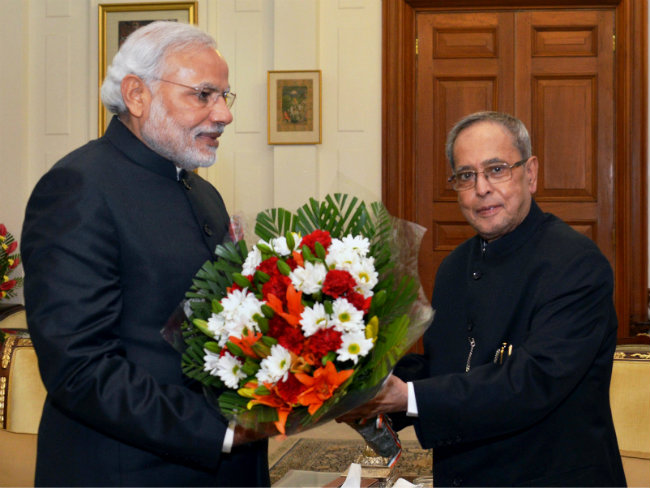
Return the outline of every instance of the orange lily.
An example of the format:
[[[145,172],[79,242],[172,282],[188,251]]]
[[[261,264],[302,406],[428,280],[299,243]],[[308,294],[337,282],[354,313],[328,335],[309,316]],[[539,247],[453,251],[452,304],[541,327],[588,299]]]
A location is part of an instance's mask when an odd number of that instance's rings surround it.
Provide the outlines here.
[[[287,288],[286,295],[288,312],[284,311],[282,302],[279,298],[272,294],[268,294],[266,298],[268,304],[273,310],[276,313],[286,320],[291,325],[295,327],[299,325],[300,320],[304,307],[301,302],[302,292],[295,290],[293,284],[290,284]]]
[[[255,353],[251,346],[261,339],[262,335],[263,334],[259,332],[254,335],[250,329],[246,329],[243,334],[241,338],[231,336],[227,339],[233,343],[240,347],[244,353],[249,357],[259,359],[259,355]]]
[[[302,406],[309,406],[308,411],[311,416],[321,407],[323,403],[333,395],[334,391],[354,373],[354,369],[345,370],[338,372],[332,362],[328,361],[325,366],[314,371],[313,377],[309,375],[301,373],[295,373],[295,377],[302,383],[310,387],[298,396],[298,400]]]
[[[274,408],[278,414],[278,420],[273,423],[281,434],[285,434],[285,428],[287,419],[289,414],[292,410],[292,407],[286,403],[283,399],[279,397],[270,384],[265,384],[270,393],[265,395],[253,394],[254,399],[247,404],[249,409],[258,404],[265,405]]]

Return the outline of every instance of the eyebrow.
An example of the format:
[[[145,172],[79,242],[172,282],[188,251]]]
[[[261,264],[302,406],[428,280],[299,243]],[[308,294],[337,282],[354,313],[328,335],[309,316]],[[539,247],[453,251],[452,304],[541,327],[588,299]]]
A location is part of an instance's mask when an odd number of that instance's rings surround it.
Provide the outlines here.
[[[498,157],[493,157],[495,158],[488,159],[481,162],[480,165],[482,167],[487,166],[487,165],[499,162],[505,162],[504,160]],[[474,167],[469,165],[468,165],[465,165],[461,166],[457,166],[457,171],[460,170],[469,169]]]

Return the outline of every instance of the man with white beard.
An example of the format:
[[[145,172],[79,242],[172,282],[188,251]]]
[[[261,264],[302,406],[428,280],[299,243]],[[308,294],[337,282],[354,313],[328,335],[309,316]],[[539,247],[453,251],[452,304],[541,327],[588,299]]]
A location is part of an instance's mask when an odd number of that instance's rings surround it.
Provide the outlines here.
[[[266,440],[250,442],[251,433],[229,429],[227,421],[207,402],[201,390],[182,376],[180,355],[161,337],[161,328],[183,298],[196,272],[228,235],[229,217],[219,192],[191,170],[214,164],[222,130],[233,120],[230,108],[236,96],[230,90],[227,64],[216,49],[215,41],[197,28],[177,22],[154,22],[134,32],[117,52],[102,87],[102,101],[115,114],[104,136],[64,156],[38,183],[28,203],[22,235],[22,251],[25,273],[25,299],[29,328],[39,360],[42,378],[48,392],[39,431],[36,486],[269,486]]]

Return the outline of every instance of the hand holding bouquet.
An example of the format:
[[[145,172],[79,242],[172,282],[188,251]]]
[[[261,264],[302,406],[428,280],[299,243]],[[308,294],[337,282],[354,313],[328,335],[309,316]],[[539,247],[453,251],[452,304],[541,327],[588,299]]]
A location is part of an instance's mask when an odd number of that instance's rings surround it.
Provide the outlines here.
[[[421,335],[432,319],[432,310],[424,298],[416,274],[418,244],[422,234],[421,228],[392,218],[381,204],[375,203],[370,208],[355,198],[337,194],[320,203],[313,199],[293,214],[283,209],[274,209],[259,213],[255,230],[261,241],[249,249],[244,241],[226,243],[216,249],[217,260],[205,264],[197,274],[185,305],[183,371],[204,385],[209,398],[214,398],[223,414],[247,428],[265,432],[294,433],[340,415],[372,398],[397,361]]]

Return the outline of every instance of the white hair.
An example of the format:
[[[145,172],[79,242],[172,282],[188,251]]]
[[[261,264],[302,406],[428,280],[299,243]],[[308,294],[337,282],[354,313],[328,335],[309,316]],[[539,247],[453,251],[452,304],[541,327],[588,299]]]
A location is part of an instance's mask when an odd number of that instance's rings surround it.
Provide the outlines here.
[[[121,82],[126,75],[133,74],[139,77],[148,83],[161,76],[165,68],[165,60],[168,55],[182,50],[191,46],[216,48],[216,41],[210,36],[196,27],[185,23],[169,21],[156,21],[138,29],[129,36],[120,48],[109,67],[101,88],[101,99],[108,110],[117,114],[125,113],[127,109],[121,94]]]

